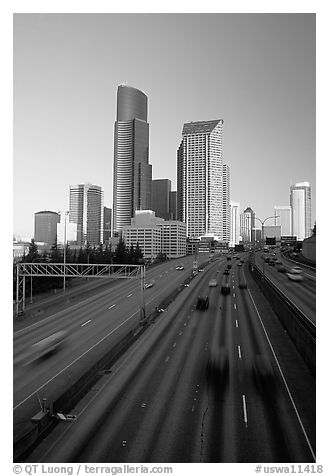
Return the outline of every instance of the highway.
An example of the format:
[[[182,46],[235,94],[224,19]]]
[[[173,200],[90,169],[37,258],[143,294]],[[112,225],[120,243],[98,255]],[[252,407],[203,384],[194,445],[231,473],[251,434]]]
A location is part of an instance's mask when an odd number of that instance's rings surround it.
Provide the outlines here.
[[[278,266],[271,266],[262,259],[262,252],[255,252],[255,262],[262,273],[264,269],[266,277],[309,319],[315,324],[316,322],[316,274],[314,270],[301,264],[291,262],[283,256],[277,250],[276,255],[281,260],[284,267],[288,270],[296,266],[300,266],[302,270],[303,281],[299,282],[292,281],[287,277],[286,273],[277,272]],[[272,254],[266,253],[270,256]]]
[[[30,420],[31,416],[40,410],[40,401],[45,397],[52,402],[72,380],[78,378],[92,363],[97,361],[112,346],[130,330],[138,327],[140,318],[141,292],[140,279],[126,280],[120,279],[114,284],[110,281],[108,289],[104,289],[85,299],[81,299],[78,303],[34,323],[28,320],[28,325],[14,332],[13,354],[14,368],[14,429],[18,424],[18,429]],[[178,262],[184,264],[184,270],[178,272],[175,268],[179,264],[175,262],[165,263],[148,270],[146,276],[146,282],[154,280],[156,284],[144,292],[146,313],[150,313],[170,292],[179,286],[191,271],[192,267],[193,257],[186,257]],[[57,353],[46,359],[30,362],[32,345],[58,331],[68,331],[68,340]]]
[[[236,260],[232,260],[232,268],[228,276],[222,274],[227,263],[224,257],[211,262],[158,318],[72,411],[78,417],[74,422],[60,424],[29,457],[29,461],[52,462],[310,462],[315,460],[315,381],[250,276],[245,262],[241,268]],[[67,374],[68,362],[78,358],[94,340],[120,326],[120,330],[125,331],[131,320],[138,320],[138,311],[132,314],[131,308],[133,288],[137,294],[137,284],[126,283],[106,297],[98,309],[99,300],[90,304],[93,308],[92,322],[84,325],[92,317],[88,303],[74,316],[71,309],[69,326],[76,327],[74,334],[74,345],[68,345],[52,357],[33,366],[33,377],[24,376],[28,366],[21,367],[20,379],[15,372],[15,393],[16,411],[24,406],[22,402],[40,387],[48,376]],[[181,282],[182,274],[170,263],[153,271],[156,284],[149,291],[148,307],[154,305],[157,299],[169,290],[165,287]],[[209,308],[202,311],[195,308],[197,297],[206,293],[209,297]],[[221,282],[229,282],[231,289],[230,295],[220,294]],[[217,278],[218,286],[210,288],[208,284],[211,278]],[[24,335],[15,336],[23,348]],[[59,315],[55,321],[60,327],[64,325]],[[241,282],[247,282],[247,289],[238,287]],[[42,326],[38,331],[38,339],[44,331]],[[84,357],[88,366],[89,351]],[[111,342],[111,334],[105,340]]]

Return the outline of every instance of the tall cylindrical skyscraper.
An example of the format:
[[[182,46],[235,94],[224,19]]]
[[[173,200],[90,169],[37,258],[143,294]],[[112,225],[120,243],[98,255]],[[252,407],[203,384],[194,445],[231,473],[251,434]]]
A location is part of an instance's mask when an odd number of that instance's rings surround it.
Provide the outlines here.
[[[141,90],[125,85],[119,85],[117,93],[117,119],[115,123],[114,138],[114,170],[113,193],[113,235],[120,233],[123,227],[130,224],[136,210],[151,209],[152,171],[152,167],[149,163],[149,125],[147,121],[147,97]]]

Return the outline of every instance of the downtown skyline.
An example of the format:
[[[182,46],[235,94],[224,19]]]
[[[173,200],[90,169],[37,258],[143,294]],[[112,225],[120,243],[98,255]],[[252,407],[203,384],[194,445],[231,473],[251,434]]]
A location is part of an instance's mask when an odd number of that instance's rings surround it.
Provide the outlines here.
[[[148,98],[148,114],[150,149],[149,162],[153,169],[152,179],[169,179],[172,183],[172,190],[176,190],[176,154],[180,142],[183,123],[193,121],[208,121],[220,116],[224,118],[223,143],[223,162],[230,166],[231,200],[240,203],[241,210],[250,205],[260,219],[272,215],[275,204],[289,205],[289,187],[295,183],[309,181],[312,189],[312,226],[315,220],[315,16],[311,14],[89,14],[15,14],[14,23],[14,234],[25,237],[33,237],[33,213],[43,210],[68,210],[69,186],[75,183],[91,182],[104,188],[104,205],[112,208],[114,147],[113,143],[117,87],[124,82],[145,92]],[[137,42],[140,50],[134,56],[128,47],[128,40],[114,46],[111,39],[123,24],[132,38],[138,27],[142,32]],[[167,25],[178,27],[169,39],[165,35]],[[40,172],[26,179],[27,165]],[[221,50],[212,49],[212,42],[225,40]],[[179,63],[186,65],[184,76],[179,75]],[[207,56],[202,55],[202,45],[208,45]],[[152,31],[144,34],[147,25],[152,25]],[[88,42],[84,40],[83,31],[88,31]],[[162,65],[160,70],[150,64]],[[120,53],[126,60],[120,63]],[[164,38],[168,39],[165,45],[160,40]],[[204,82],[199,83],[203,72]]]

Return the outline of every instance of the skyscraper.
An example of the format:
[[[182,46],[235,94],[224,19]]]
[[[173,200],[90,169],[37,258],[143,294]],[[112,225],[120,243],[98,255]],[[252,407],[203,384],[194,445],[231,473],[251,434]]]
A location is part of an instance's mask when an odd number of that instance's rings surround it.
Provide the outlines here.
[[[119,85],[117,93],[117,117],[114,132],[114,169],[113,192],[113,234],[119,233],[123,226],[130,224],[136,210],[151,209],[152,167],[149,163],[149,125],[147,121],[147,97],[142,91],[126,85]]]
[[[240,221],[239,207],[240,207],[239,203],[238,203],[231,201],[230,204],[230,226],[231,224],[230,233],[230,240],[231,246],[236,245],[234,244],[239,244],[240,236]]]
[[[294,184],[290,188],[290,200],[292,223],[292,235],[297,237],[297,240],[302,240],[309,237],[312,233],[311,228],[311,188],[308,181]]]
[[[242,241],[246,243],[250,243],[252,240],[251,232],[255,227],[255,212],[249,207],[247,207],[241,215],[240,224],[240,230],[242,238]]]
[[[152,181],[152,204],[151,208],[155,213],[156,216],[169,220],[170,218],[170,203],[171,181],[168,179],[157,179]]]
[[[223,165],[223,241],[229,242],[230,240],[231,221],[230,212],[230,170],[228,165]]]
[[[222,153],[222,134],[223,120],[219,120],[184,123],[182,134],[182,140],[177,152],[177,218],[187,224],[187,236],[192,239],[208,233],[216,235],[219,240],[224,240],[226,233],[224,226],[223,199],[223,176]]]
[[[103,243],[103,191],[101,187],[87,183],[74,186],[70,186],[69,215],[69,221],[77,224],[77,244],[81,246],[86,246],[88,242],[92,246],[97,246],[101,243]]]
[[[275,206],[274,209],[274,216],[276,217],[274,220],[275,225],[280,225],[281,227],[281,236],[291,236],[291,207],[289,206]]]
[[[34,241],[39,242],[46,243],[52,245],[56,243],[57,237],[57,224],[61,221],[58,213],[51,211],[41,211],[34,214]]]

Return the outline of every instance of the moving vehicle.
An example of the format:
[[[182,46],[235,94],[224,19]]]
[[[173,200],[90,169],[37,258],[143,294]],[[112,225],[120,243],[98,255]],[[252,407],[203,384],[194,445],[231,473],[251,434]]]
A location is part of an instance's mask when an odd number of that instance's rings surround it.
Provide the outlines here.
[[[147,289],[153,287],[154,283],[154,280],[149,281],[147,284],[146,282],[144,288]]]
[[[211,279],[209,282],[209,287],[216,287],[217,285],[217,280],[215,279]]]
[[[224,271],[224,275],[229,275],[230,273],[230,271],[227,267]]]
[[[30,355],[27,359],[26,363],[30,363],[43,357],[46,356],[55,351],[62,346],[69,332],[62,330],[51,335],[32,345],[32,347]]]
[[[302,271],[303,270],[299,267],[294,267],[287,271],[287,277],[291,280],[295,281],[299,281],[299,282],[303,280]]]
[[[208,296],[199,296],[197,301],[196,308],[196,309],[203,310],[207,309],[209,306],[209,300]]]
[[[226,283],[227,284],[223,284],[221,287],[221,294],[228,295],[226,294],[230,294],[230,285]]]
[[[180,265],[181,266],[176,266],[176,270],[183,270],[184,268],[184,266]]]

